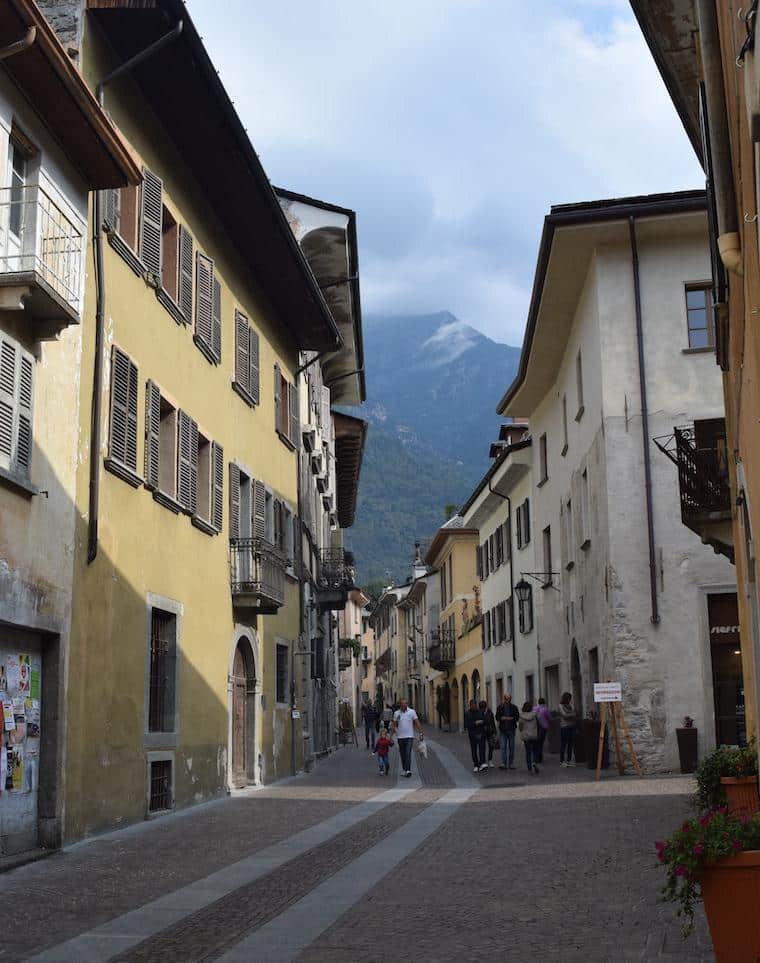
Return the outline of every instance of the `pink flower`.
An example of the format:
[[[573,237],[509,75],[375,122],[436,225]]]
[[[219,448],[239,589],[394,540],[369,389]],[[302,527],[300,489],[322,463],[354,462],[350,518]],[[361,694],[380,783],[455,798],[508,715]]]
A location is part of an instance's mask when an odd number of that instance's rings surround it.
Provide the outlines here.
[[[705,847],[701,844],[696,844],[693,848],[693,853],[696,857],[702,855]]]
[[[743,847],[742,843],[738,840],[733,840],[732,844],[735,851],[742,851]]]
[[[710,813],[708,813],[701,817],[699,821],[700,825],[704,826],[708,826],[710,824],[712,816]]]
[[[680,877],[683,877],[687,875],[687,870],[685,866],[680,865],[675,868],[675,874]]]
[[[743,825],[746,825],[751,821],[750,816],[745,813],[740,816],[740,820]]]
[[[686,821],[682,826],[682,831],[685,832],[690,832],[694,827],[692,822],[690,821]]]

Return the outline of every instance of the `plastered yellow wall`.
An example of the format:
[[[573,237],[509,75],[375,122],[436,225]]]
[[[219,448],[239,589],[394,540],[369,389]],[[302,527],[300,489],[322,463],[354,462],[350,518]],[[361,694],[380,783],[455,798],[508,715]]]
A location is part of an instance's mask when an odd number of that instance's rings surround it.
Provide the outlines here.
[[[196,420],[202,433],[225,447],[224,518],[222,534],[210,536],[192,526],[189,516],[176,515],[156,502],[145,487],[135,488],[102,468],[108,440],[109,364],[105,366],[100,444],[101,483],[98,557],[91,565],[87,563],[88,446],[94,350],[95,294],[89,250],[83,343],[74,597],[68,675],[65,836],[71,839],[145,817],[147,754],[145,735],[148,603],[149,592],[181,604],[178,691],[179,723],[175,753],[175,801],[179,808],[226,791],[229,778],[229,677],[236,640],[244,631],[252,638],[256,664],[256,773],[267,782],[291,772],[291,721],[288,706],[275,706],[275,645],[278,640],[293,644],[299,632],[298,583],[287,578],[286,603],[277,615],[246,619],[247,627],[237,622],[231,599],[228,553],[228,462],[236,460],[296,508],[296,455],[279,440],[274,427],[274,362],[292,379],[298,351],[261,291],[253,288],[236,253],[203,200],[202,189],[183,172],[182,162],[127,80],[108,92],[106,106],[138,157],[164,181],[164,204],[193,234],[195,246],[213,259],[222,294],[222,364],[211,365],[194,344],[192,326],[178,326],[147,285],[107,243],[105,247],[106,310],[105,353],[116,343],[139,366],[138,473],[144,470],[145,381],[152,378],[170,400]],[[241,308],[260,335],[260,405],[252,410],[230,388],[234,372],[234,308]],[[87,78],[104,74],[108,61],[90,28],[84,42],[83,69]]]

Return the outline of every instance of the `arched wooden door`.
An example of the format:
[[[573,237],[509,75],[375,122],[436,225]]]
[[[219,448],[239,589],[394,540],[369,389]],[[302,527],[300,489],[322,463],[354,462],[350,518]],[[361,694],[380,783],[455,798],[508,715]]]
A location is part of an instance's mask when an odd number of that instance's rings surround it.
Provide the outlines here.
[[[252,714],[249,710],[249,699],[254,687],[254,678],[242,647],[246,642],[241,639],[236,648],[233,665],[232,682],[232,782],[234,787],[240,788],[249,784],[249,767],[248,751],[253,723]]]

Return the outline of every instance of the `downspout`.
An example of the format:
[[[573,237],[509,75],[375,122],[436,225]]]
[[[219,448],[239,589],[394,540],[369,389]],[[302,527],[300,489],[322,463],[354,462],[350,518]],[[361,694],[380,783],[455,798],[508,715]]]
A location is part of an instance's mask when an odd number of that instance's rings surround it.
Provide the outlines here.
[[[641,302],[639,264],[634,215],[628,217],[632,263],[637,347],[641,404],[642,438],[645,480],[645,492],[649,561],[649,573],[651,610],[650,619],[653,624],[658,624],[660,620],[657,592],[657,573],[652,495],[651,457],[649,441],[648,407]]]
[[[103,345],[105,318],[105,286],[101,191],[97,189],[94,193],[93,214],[94,227],[93,231],[94,269],[96,291],[95,338],[95,351],[93,367],[93,387],[91,409],[88,523],[88,565],[94,561],[98,552],[99,495],[100,481],[100,437],[102,414]],[[115,79],[129,71],[165,46],[179,37],[184,28],[181,19],[171,31],[116,68],[96,85],[96,97],[99,104],[103,109],[105,87]]]
[[[741,243],[738,224],[729,131],[719,33],[715,0],[696,0],[699,31],[700,56],[704,80],[707,117],[713,174],[713,190],[717,215],[718,247],[721,259],[727,270],[739,275],[743,274]],[[703,161],[707,170],[708,159],[704,157]]]

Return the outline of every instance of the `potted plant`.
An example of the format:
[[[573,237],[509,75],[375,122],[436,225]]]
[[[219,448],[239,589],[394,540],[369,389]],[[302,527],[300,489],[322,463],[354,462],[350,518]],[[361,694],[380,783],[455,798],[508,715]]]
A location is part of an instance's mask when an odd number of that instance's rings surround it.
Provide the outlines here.
[[[760,902],[760,815],[735,815],[722,806],[686,823],[667,839],[655,844],[659,861],[666,866],[667,880],[662,892],[665,899],[679,904],[678,915],[684,919],[682,932],[685,937],[693,930],[695,904],[701,899],[704,903],[717,963],[735,963],[757,959],[760,955],[760,916],[756,910]]]
[[[757,753],[754,743],[748,745],[740,748],[724,746],[716,748],[703,759],[696,770],[697,788],[695,799],[696,807],[701,810],[715,808],[725,805],[733,813],[752,813],[760,811],[760,796],[758,792],[758,766]]]
[[[694,719],[686,715],[683,720],[683,726],[676,728],[681,773],[691,773],[696,770],[698,757],[698,730],[694,725]]]

